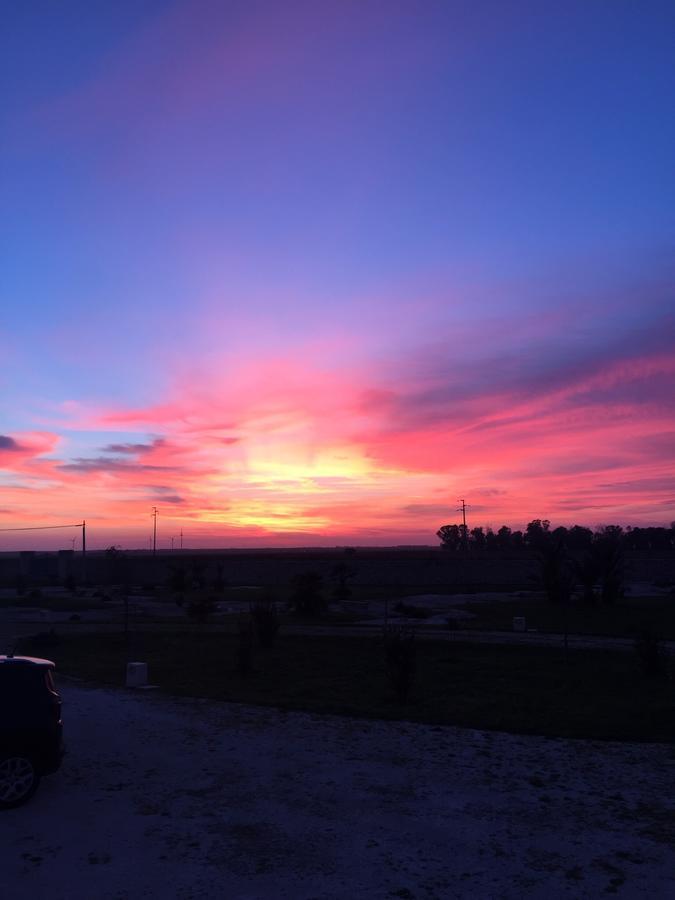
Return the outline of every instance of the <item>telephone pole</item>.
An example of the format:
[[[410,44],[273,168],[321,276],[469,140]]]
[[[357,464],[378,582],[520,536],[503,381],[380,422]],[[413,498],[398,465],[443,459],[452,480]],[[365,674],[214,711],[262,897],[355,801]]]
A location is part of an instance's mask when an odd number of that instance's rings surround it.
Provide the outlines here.
[[[82,529],[82,578],[83,582],[86,582],[86,522],[84,519],[81,525]]]
[[[183,549],[183,530],[181,527],[180,536],[180,546],[181,552]]]
[[[468,547],[468,534],[466,522],[466,504],[464,498],[457,501],[461,503],[461,507],[457,508],[457,511],[462,511],[462,533],[464,548],[467,549]]]
[[[457,500],[463,505],[456,510],[462,512],[463,522],[463,527],[466,531],[466,504],[464,499]]]
[[[153,507],[152,518],[153,516],[153,556],[156,555],[156,542],[157,520],[157,516],[158,512],[157,507]]]

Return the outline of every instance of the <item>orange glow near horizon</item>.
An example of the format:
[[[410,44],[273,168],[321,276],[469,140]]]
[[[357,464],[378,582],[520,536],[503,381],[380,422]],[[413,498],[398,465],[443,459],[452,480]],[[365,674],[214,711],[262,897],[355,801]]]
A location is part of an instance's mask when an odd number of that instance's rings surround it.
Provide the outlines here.
[[[469,503],[469,525],[523,527],[535,517],[563,524],[668,524],[675,519],[675,351],[672,175],[675,135],[670,108],[675,81],[674,4],[516,4],[431,3],[263,3],[44,3],[35,16],[29,4],[9,3],[3,91],[3,272],[0,295],[0,529],[87,520],[93,546],[147,547],[151,508],[158,507],[164,548],[183,530],[191,546],[435,544],[438,526],[458,521],[458,497]],[[70,545],[60,532],[0,533],[0,548]]]
[[[151,505],[159,506],[162,535],[185,530],[204,543],[275,545],[313,543],[434,543],[438,526],[457,520],[457,497],[467,497],[471,524],[521,526],[531,518],[546,517],[562,524],[669,522],[666,500],[673,485],[666,451],[645,458],[645,448],[668,432],[668,421],[621,398],[600,407],[588,402],[588,393],[633,379],[637,366],[597,376],[505,407],[502,397],[485,395],[470,399],[457,419],[426,415],[412,397],[320,369],[279,364],[251,383],[244,371],[237,374],[238,391],[224,391],[221,378],[205,381],[147,409],[88,411],[78,406],[56,431],[17,433],[5,449],[2,524],[7,528],[85,518],[101,547],[121,536],[127,545],[143,545]],[[656,359],[637,368],[641,372],[671,373],[671,360]],[[69,445],[83,436],[96,451],[76,456]],[[4,536],[4,547],[25,546],[29,538]],[[59,539],[45,531],[39,538]]]

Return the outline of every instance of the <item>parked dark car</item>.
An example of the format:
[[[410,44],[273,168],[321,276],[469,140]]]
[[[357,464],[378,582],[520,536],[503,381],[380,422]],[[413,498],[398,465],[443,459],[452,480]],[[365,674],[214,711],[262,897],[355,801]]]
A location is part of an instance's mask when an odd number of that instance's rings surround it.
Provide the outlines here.
[[[42,776],[55,772],[60,766],[63,755],[63,728],[61,716],[61,698],[55,688],[53,679],[54,663],[44,659],[21,656],[0,656],[0,808],[16,807],[27,801],[35,792]]]

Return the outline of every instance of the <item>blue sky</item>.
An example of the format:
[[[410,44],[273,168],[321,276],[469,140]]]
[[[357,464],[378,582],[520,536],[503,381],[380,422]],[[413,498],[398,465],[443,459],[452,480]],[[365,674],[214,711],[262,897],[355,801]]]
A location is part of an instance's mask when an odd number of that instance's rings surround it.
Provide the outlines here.
[[[346,452],[359,476],[342,490],[354,505],[331,518],[329,502],[312,536],[344,535],[362,497],[365,509],[379,477],[388,482],[389,524],[373,525],[373,541],[433,533],[437,524],[399,514],[409,496],[454,504],[442,491],[503,491],[483,515],[513,521],[525,491],[534,514],[554,515],[564,494],[589,485],[570,479],[563,461],[546,483],[522,484],[523,453],[550,453],[533,432],[508,433],[472,466],[444,458],[456,435],[457,414],[478,427],[498,409],[533,404],[543,382],[585,400],[576,411],[576,437],[570,437],[567,420],[551,425],[566,453],[582,454],[591,421],[594,443],[629,443],[633,426],[650,450],[622,454],[625,479],[658,478],[669,464],[654,439],[672,426],[673,238],[675,229],[674,8],[671,3],[215,3],[27,3],[8,8],[2,41],[1,278],[2,403],[0,431],[31,451],[6,459],[5,480],[23,487],[1,504],[8,521],[54,514],[32,501],[46,489],[90,499],[99,520],[132,529],[137,508],[117,509],[122,474],[101,478],[89,470],[61,482],[60,467],[111,444],[111,418],[123,441],[187,441],[184,408],[193,407],[200,424],[177,478],[185,484],[185,509],[204,529],[225,527],[198,490],[199,461],[225,419],[242,430],[238,459],[210,460],[219,473],[222,509],[234,509],[249,477],[258,483],[262,443],[277,447],[279,460]],[[675,514],[668,480],[638,508],[632,497],[592,497],[577,516],[661,520]],[[269,497],[303,536],[315,499],[297,483],[287,497],[271,487]],[[280,534],[250,513],[236,519],[236,539],[274,541]],[[296,434],[269,423],[260,434],[259,403],[306,423]],[[416,413],[430,393],[444,398],[420,433]],[[311,396],[311,384],[322,384],[335,429]],[[390,442],[404,409],[410,431]],[[428,484],[415,480],[438,458]],[[239,383],[249,406],[228,394]],[[581,393],[577,372],[593,382]]]

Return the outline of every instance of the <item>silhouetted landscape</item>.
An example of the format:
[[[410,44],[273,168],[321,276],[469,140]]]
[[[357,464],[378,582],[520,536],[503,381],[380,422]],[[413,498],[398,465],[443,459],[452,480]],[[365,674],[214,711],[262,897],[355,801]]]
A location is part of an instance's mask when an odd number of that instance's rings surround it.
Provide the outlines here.
[[[105,0],[95,3],[22,1],[4,5],[0,44],[0,263],[0,836],[3,900],[591,900],[608,895],[665,900],[675,897],[675,329],[673,298],[675,5],[664,3],[324,2],[217,0]]]

